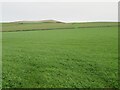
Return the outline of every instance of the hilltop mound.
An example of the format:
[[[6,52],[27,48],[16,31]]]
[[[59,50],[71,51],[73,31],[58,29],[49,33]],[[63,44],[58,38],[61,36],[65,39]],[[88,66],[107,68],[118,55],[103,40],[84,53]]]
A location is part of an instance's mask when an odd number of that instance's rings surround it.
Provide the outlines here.
[[[62,22],[54,20],[43,20],[39,22],[48,23],[65,23],[63,22]]]
[[[41,20],[39,21],[17,21],[12,23],[64,23],[64,22],[53,20]]]

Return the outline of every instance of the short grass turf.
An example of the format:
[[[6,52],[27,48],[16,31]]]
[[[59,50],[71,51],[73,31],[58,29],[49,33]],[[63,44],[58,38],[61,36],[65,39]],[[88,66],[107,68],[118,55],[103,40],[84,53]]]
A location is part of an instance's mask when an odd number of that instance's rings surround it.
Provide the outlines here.
[[[7,87],[18,88],[22,88],[20,87],[27,88],[111,88],[118,87],[118,82],[117,84],[118,78],[118,31],[117,27],[100,27],[98,28],[88,28],[70,29],[52,30],[38,31],[34,31],[12,32],[3,32],[3,67],[3,88],[9,88]]]

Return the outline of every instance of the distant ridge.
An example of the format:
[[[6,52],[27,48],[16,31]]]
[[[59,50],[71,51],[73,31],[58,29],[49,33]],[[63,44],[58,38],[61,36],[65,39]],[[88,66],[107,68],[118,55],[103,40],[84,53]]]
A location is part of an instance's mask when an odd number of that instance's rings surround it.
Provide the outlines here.
[[[42,20],[38,21],[20,21],[10,22],[13,23],[66,23],[64,22],[63,22],[55,20]]]

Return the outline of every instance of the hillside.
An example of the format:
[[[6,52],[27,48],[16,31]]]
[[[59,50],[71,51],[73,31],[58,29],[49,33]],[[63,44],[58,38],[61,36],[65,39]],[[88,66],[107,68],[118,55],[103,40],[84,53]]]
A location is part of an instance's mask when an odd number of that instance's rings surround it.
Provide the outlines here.
[[[41,21],[21,21],[6,23],[2,23],[2,30],[3,32],[7,31],[11,32],[9,31],[25,31],[40,30],[47,30],[62,29],[68,29],[79,28],[83,28],[98,27],[113,27],[119,25],[115,22],[94,22],[80,23],[68,23],[52,20],[45,20]]]

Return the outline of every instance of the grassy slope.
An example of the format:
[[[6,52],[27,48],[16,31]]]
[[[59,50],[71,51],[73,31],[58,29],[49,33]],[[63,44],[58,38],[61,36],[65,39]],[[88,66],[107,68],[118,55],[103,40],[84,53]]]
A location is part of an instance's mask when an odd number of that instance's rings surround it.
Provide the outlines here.
[[[23,30],[27,31],[28,29],[28,31],[33,30],[31,31],[36,30],[41,30],[52,29],[56,29],[56,28],[58,29],[65,28],[63,29],[67,28],[65,29],[69,28],[67,29],[72,28],[73,30],[73,28],[88,27],[94,27],[98,26],[96,27],[111,26],[112,27],[117,26],[117,23],[113,22],[105,22],[107,23],[103,22],[99,22],[87,23],[57,23],[54,21],[50,22],[28,22],[30,23],[26,22],[19,22],[7,23],[3,23],[2,26],[3,30],[1,31],[25,31]]]
[[[117,27],[102,27],[100,28],[80,28],[65,30],[65,29],[46,31],[34,31],[25,32],[27,31],[21,32],[3,32],[3,87],[35,87],[48,87],[75,87],[85,87],[94,87],[96,88],[101,87],[99,88],[108,87],[118,87],[117,82],[118,76],[118,49],[117,45],[118,45]],[[8,28],[10,27],[6,27],[4,28]]]

